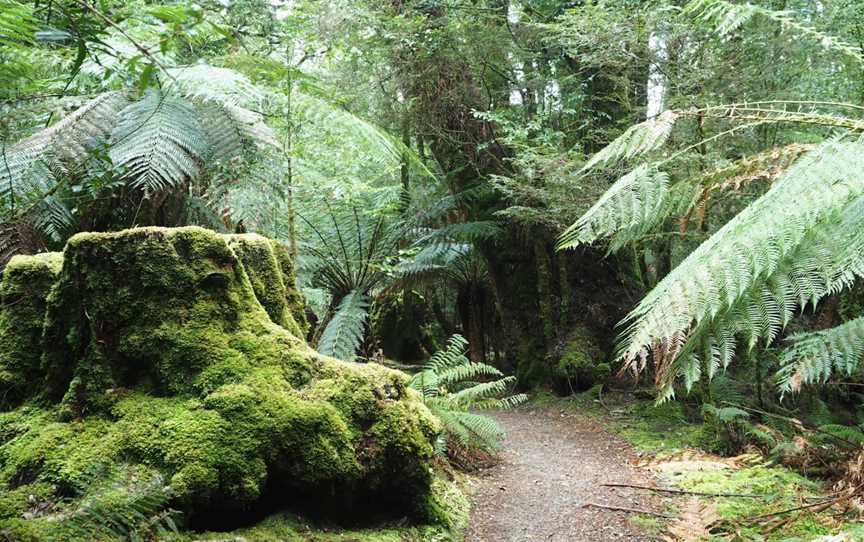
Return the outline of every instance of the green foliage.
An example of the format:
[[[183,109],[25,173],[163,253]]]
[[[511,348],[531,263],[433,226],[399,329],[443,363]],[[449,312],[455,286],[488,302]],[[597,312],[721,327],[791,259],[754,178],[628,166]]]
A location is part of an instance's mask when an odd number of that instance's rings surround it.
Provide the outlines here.
[[[179,186],[201,175],[201,165],[206,158],[207,146],[203,130],[195,115],[194,109],[186,102],[176,97],[163,95],[155,91],[150,93],[142,100],[131,104],[121,111],[111,138],[110,157],[115,166],[120,167],[131,186],[149,193],[159,193]]]
[[[437,351],[430,359],[423,369],[411,378],[410,387],[421,393],[424,402],[434,415],[442,422],[444,429],[439,449],[446,451],[448,439],[455,439],[461,446],[473,446],[489,451],[495,450],[503,432],[500,426],[491,418],[470,411],[473,410],[514,408],[528,399],[524,394],[506,395],[515,382],[515,377],[505,377],[500,371],[486,364],[470,362],[465,355],[468,343],[464,338],[454,334],[448,341],[445,349]],[[485,378],[492,378],[484,383],[476,380]]]
[[[342,298],[336,310],[324,329],[318,343],[317,350],[322,354],[351,362],[355,357],[365,334],[365,329],[368,316],[369,302],[360,291],[353,290]]]
[[[669,199],[669,178],[667,174],[652,167],[643,165],[633,170],[616,181],[591,208],[560,236],[558,249],[575,248],[580,245],[590,244],[600,239],[611,238],[610,251],[614,252],[626,244],[641,238],[654,229],[667,217],[666,207]]]
[[[785,392],[798,391],[805,385],[826,383],[834,375],[851,376],[857,371],[861,358],[864,353],[864,318],[857,318],[827,330],[795,334],[788,338],[790,344],[783,352],[781,360],[782,367],[778,373],[780,389]]]
[[[753,18],[758,16],[767,18],[777,23],[786,31],[794,32],[798,36],[805,36],[826,50],[840,53],[850,57],[859,62],[864,62],[864,55],[860,46],[854,45],[829,34],[820,31],[795,19],[794,12],[773,10],[752,3],[740,4],[733,3],[726,0],[692,0],[683,8],[683,13],[694,17],[713,26],[715,32],[724,37],[734,33],[749,22]]]

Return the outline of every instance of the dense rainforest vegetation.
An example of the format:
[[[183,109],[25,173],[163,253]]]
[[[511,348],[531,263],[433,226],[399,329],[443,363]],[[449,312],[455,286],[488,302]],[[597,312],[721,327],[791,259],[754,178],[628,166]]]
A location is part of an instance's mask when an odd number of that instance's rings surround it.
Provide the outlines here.
[[[461,540],[469,523],[473,475],[498,460],[504,430],[495,411],[557,409],[593,419],[657,460],[685,449],[726,472],[665,480],[696,500],[663,508],[624,508],[646,540],[864,540],[858,521],[864,509],[864,286],[864,3],[859,0],[589,0],[176,0],[0,0],[0,540]],[[522,540],[501,531],[494,540]]]

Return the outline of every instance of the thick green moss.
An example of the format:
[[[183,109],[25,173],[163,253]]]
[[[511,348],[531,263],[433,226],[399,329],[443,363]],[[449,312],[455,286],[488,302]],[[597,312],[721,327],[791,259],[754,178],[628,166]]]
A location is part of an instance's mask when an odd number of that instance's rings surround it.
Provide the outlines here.
[[[283,271],[286,266],[277,259],[275,247],[279,244],[256,234],[226,235],[228,243],[242,263],[258,300],[267,312],[272,321],[285,328],[299,338],[305,337],[305,331],[295,320],[289,301],[289,296]],[[296,294],[292,267],[289,271],[292,291]],[[292,302],[302,304],[302,298]]]
[[[597,345],[596,340],[588,330],[582,327],[578,327],[570,333],[564,344],[559,359],[552,372],[553,380],[557,389],[564,393],[571,393],[584,390],[603,382],[611,376],[611,367],[603,352]]]
[[[72,237],[64,253],[63,268],[47,302],[43,364],[47,385],[44,408],[23,407],[0,415],[0,488],[18,496],[3,498],[0,517],[15,518],[16,529],[31,529],[20,523],[25,488],[50,488],[59,508],[72,510],[90,494],[88,488],[126,468],[164,476],[177,506],[201,526],[219,513],[256,509],[267,495],[287,494],[318,503],[338,517],[363,508],[378,508],[423,519],[430,519],[432,444],[440,427],[408,387],[405,375],[376,365],[348,364],[320,356],[289,331],[273,322],[258,300],[243,262],[222,236],[199,228],[147,228],[107,234],[85,234]],[[48,520],[32,529],[50,529]]]
[[[294,321],[299,327],[303,337],[305,337],[309,330],[309,324],[306,315],[306,305],[305,300],[297,285],[294,263],[288,248],[277,241],[271,240],[272,247],[277,260],[282,270],[282,276],[285,287],[286,305],[293,317]]]
[[[0,281],[0,408],[17,404],[38,388],[42,379],[41,362],[43,324],[47,297],[59,273],[62,262],[62,255],[58,253],[47,253],[33,256],[16,256],[7,265]]]

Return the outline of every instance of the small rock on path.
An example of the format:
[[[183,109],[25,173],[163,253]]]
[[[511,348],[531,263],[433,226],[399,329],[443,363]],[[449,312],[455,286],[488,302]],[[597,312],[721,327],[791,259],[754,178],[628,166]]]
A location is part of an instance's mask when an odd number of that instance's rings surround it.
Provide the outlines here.
[[[482,472],[477,479],[471,521],[465,537],[466,542],[602,542],[613,541],[644,542],[656,540],[628,521],[629,513],[582,506],[586,502],[640,509],[657,509],[653,498],[633,489],[602,487],[603,482],[651,484],[650,477],[631,464],[636,455],[626,442],[604,430],[599,424],[580,415],[553,408],[524,408],[492,414],[506,430],[501,463]]]

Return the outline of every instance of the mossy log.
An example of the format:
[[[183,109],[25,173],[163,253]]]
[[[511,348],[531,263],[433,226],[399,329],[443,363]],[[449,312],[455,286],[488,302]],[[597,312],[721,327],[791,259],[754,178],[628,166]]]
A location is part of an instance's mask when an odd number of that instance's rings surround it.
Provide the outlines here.
[[[2,285],[0,385],[14,391],[0,414],[0,495],[0,529],[25,539],[64,539],[62,517],[75,517],[77,507],[117,496],[116,486],[154,479],[164,479],[174,506],[182,510],[186,520],[205,528],[211,519],[245,513],[276,499],[304,500],[331,512],[331,519],[369,510],[424,520],[435,519],[429,502],[430,468],[438,424],[408,387],[404,374],[373,364],[350,364],[320,356],[305,344],[282,273],[286,266],[269,241],[259,236],[222,236],[198,227],[170,229],[152,228],[75,235],[59,255],[17,258],[6,268]]]

